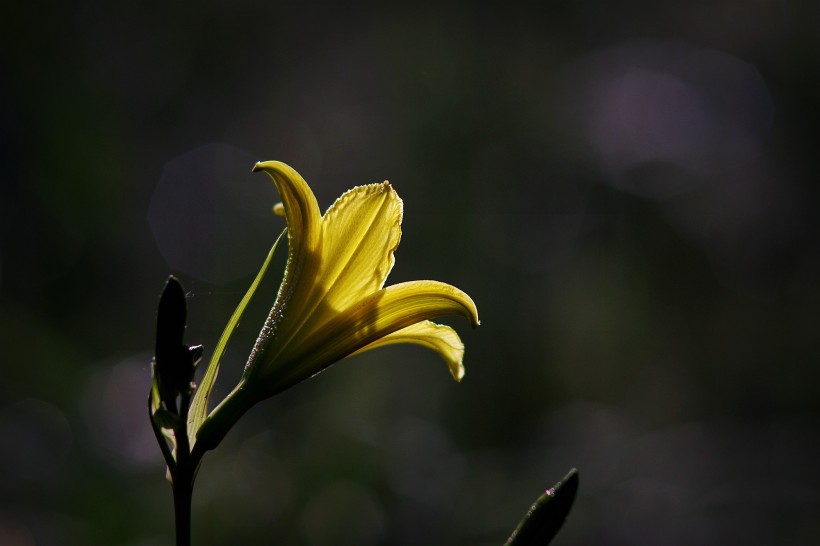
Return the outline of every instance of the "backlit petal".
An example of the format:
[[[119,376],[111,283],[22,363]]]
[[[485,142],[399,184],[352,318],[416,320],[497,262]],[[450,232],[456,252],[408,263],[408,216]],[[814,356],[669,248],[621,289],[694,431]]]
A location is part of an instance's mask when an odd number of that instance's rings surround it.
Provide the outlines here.
[[[262,355],[272,350],[271,339],[274,335],[278,338],[289,339],[297,330],[302,318],[298,312],[288,312],[289,302],[297,302],[301,306],[310,300],[315,291],[315,282],[318,277],[320,261],[319,254],[322,232],[322,220],[315,197],[308,185],[298,173],[286,164],[274,161],[256,163],[253,170],[266,172],[273,180],[282,201],[287,222],[288,242],[288,258],[282,282],[272,309],[262,329],[249,358],[249,363],[262,360]],[[245,370],[251,374],[258,373],[258,369],[253,368]]]
[[[464,345],[456,332],[448,326],[434,323],[430,321],[422,321],[387,335],[358,350],[355,355],[375,348],[393,344],[410,343],[421,345],[433,350],[440,354],[447,364],[450,372],[457,381],[462,380],[464,373],[463,359],[464,353]]]
[[[344,309],[360,299],[381,289],[394,263],[393,253],[401,239],[402,201],[388,182],[356,187],[342,195],[328,210],[323,218],[322,267],[322,281],[327,292],[325,300],[328,305],[337,309]]]
[[[254,172],[262,171],[268,174],[272,179],[282,200],[289,233],[289,255],[317,248],[320,240],[321,213],[314,195],[305,181],[294,169],[283,163],[277,161],[257,162],[253,169]]]
[[[467,294],[448,284],[427,280],[402,283],[385,288],[364,298],[346,310],[339,312],[314,335],[291,344],[286,351],[281,352],[276,366],[278,373],[268,377],[268,389],[275,392],[288,387],[322,370],[331,364],[341,359],[387,335],[422,321],[442,316],[457,315],[464,316],[475,328],[479,323],[475,304]]]

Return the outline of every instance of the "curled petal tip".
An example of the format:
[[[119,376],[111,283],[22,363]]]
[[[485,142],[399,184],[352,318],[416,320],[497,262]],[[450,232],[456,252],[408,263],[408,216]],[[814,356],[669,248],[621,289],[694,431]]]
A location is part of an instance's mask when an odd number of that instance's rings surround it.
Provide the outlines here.
[[[270,160],[265,161],[257,161],[253,167],[252,172],[265,171],[263,170],[272,171],[281,171],[286,169],[293,170],[288,166],[280,161]]]
[[[481,323],[478,316],[478,312],[474,302],[467,294],[462,292],[465,297],[465,310],[467,313],[466,317],[470,324],[473,329],[476,329]]]

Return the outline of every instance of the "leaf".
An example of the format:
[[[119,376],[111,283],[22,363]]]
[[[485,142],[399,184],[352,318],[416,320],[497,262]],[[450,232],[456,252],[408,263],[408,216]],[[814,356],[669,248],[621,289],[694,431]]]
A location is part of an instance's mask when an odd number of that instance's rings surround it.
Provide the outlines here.
[[[188,415],[187,430],[191,449],[193,449],[197,432],[208,415],[208,402],[219,370],[220,362],[232,334],[240,322],[242,315],[268,269],[273,256],[280,242],[288,230],[284,230],[277,239],[268,254],[259,272],[246,293],[238,305],[227,324],[216,346],[203,378],[192,399]]]
[[[156,438],[168,468],[166,476],[170,479],[176,464],[174,453],[175,453],[177,445],[173,429],[175,422],[175,418],[178,419],[178,415],[174,415],[162,407],[155,362],[151,364],[152,371],[151,386],[148,399],[149,419]]]
[[[541,546],[549,544],[561,528],[569,513],[576,495],[579,483],[578,471],[573,467],[565,477],[537,499],[505,544],[505,546]]]

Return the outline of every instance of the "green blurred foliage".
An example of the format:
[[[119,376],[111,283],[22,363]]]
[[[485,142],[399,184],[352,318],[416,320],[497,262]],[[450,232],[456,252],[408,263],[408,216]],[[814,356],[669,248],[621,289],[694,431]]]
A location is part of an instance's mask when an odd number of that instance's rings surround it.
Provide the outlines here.
[[[820,541],[818,382],[820,306],[819,117],[820,9],[809,1],[660,3],[583,1],[534,8],[370,3],[359,7],[243,1],[228,3],[15,2],[3,9],[0,37],[0,346],[0,543],[18,545],[168,545],[172,536],[171,495],[145,409],[156,304],[166,275],[177,274],[189,291],[188,344],[205,344],[206,356],[283,224],[269,212],[277,197],[266,178],[249,174],[253,160],[282,159],[304,174],[324,207],[350,186],[390,179],[405,202],[404,236],[390,282],[429,277],[457,285],[476,299],[483,324],[476,332],[455,321],[467,345],[465,381],[457,386],[434,355],[414,347],[389,348],[352,359],[256,408],[204,463],[193,499],[195,544],[501,544],[522,517],[520,509],[574,465],[585,475],[575,506],[556,544],[805,544]],[[266,309],[262,302],[240,328],[216,391],[223,396],[237,378]]]

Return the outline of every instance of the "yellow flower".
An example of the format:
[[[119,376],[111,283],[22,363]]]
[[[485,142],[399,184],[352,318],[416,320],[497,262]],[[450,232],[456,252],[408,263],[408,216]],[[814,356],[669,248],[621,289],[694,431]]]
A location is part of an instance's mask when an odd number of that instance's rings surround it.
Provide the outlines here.
[[[250,356],[239,384],[207,418],[207,402],[225,343],[269,263],[270,257],[235,314],[218,345],[208,370],[194,398],[189,416],[189,434],[198,452],[214,448],[237,419],[254,404],[314,375],[347,356],[393,343],[415,343],[433,349],[444,358],[457,382],[465,374],[462,362],[464,347],[456,332],[451,327],[432,323],[428,319],[446,315],[463,315],[475,327],[479,324],[476,306],[467,294],[449,284],[428,280],[407,282],[383,287],[394,262],[393,254],[401,237],[402,201],[388,182],[356,187],[345,193],[322,216],[311,189],[296,171],[281,162],[265,162],[256,164],[254,171],[265,171],[273,180],[283,202],[288,234],[288,260],[278,295]]]

